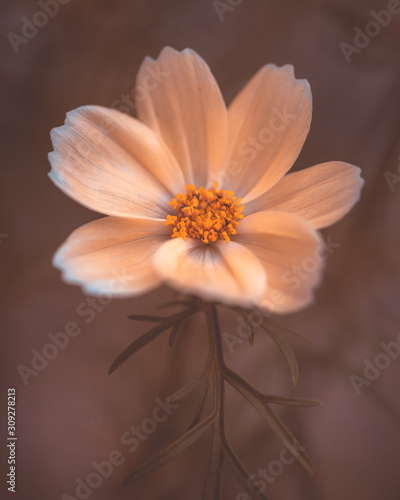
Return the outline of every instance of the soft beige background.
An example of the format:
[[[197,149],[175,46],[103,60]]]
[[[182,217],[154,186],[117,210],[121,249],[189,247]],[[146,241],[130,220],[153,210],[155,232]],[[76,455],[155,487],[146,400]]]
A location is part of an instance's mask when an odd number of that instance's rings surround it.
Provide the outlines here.
[[[262,390],[322,399],[324,408],[287,410],[283,417],[305,445],[320,473],[312,479],[296,464],[289,465],[268,489],[275,499],[308,500],[398,499],[399,493],[400,405],[398,395],[400,357],[357,397],[348,376],[362,373],[365,358],[372,360],[381,350],[378,343],[394,340],[398,336],[400,182],[390,189],[384,172],[398,173],[400,162],[400,58],[400,14],[348,64],[338,44],[353,41],[354,27],[364,28],[374,10],[387,8],[388,1],[331,1],[245,0],[220,20],[211,0],[135,1],[71,0],[15,55],[6,33],[20,33],[22,15],[31,18],[39,8],[37,2],[20,0],[1,4],[2,90],[1,234],[0,253],[2,273],[2,405],[8,385],[18,387],[18,493],[12,498],[54,500],[66,493],[74,496],[76,477],[84,479],[92,470],[91,462],[105,460],[112,450],[121,450],[126,461],[89,497],[98,500],[160,500],[199,499],[207,463],[208,436],[178,460],[124,490],[120,482],[129,471],[180,434],[191,419],[194,399],[184,404],[133,454],[118,441],[122,433],[151,415],[156,398],[164,399],[200,366],[206,345],[204,326],[201,322],[170,351],[164,335],[110,377],[106,373],[111,360],[147,326],[126,320],[128,313],[154,312],[155,306],[172,293],[165,289],[135,300],[115,300],[97,312],[89,324],[76,311],[87,299],[78,289],[64,284],[51,264],[52,254],[73,229],[97,216],[61,194],[47,178],[50,128],[62,124],[67,111],[83,104],[110,105],[134,87],[136,71],[145,55],[156,56],[165,44],[180,49],[191,46],[208,61],[228,102],[253,73],[265,63],[294,64],[297,77],[309,79],[314,97],[314,112],[311,132],[295,169],[336,158],[361,166],[366,183],[359,205],[342,221],[324,232],[341,246],[328,258],[325,279],[311,308],[283,320],[309,335],[311,346],[292,340],[300,365],[300,385],[293,391],[280,353],[260,332],[253,348],[243,343],[226,360]],[[245,403],[234,397],[229,410],[231,439],[251,473],[277,459],[282,445]],[[41,349],[48,341],[48,333],[63,330],[67,321],[76,321],[83,331],[26,387],[17,373],[18,364],[30,364],[30,349]],[[241,488],[228,470],[224,477],[224,498],[235,499]],[[224,330],[235,332],[236,317],[225,318]]]

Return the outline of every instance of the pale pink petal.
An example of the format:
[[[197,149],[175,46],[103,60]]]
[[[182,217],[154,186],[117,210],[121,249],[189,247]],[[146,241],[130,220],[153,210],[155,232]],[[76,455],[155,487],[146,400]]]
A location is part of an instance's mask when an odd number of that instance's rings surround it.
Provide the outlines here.
[[[306,219],[316,228],[321,228],[331,225],[347,214],[359,198],[363,181],[360,176],[361,172],[359,168],[343,162],[331,161],[289,174],[282,178],[277,184],[264,194],[246,205],[246,214],[266,210],[274,210],[294,213]]]
[[[279,68],[274,65],[267,65],[260,70],[241,91],[228,108],[229,128],[229,141],[227,161],[218,177],[226,187],[232,190],[246,202],[256,198],[277,183],[292,166],[301,150],[310,128],[312,109],[312,99],[308,81],[295,79],[292,65]]]
[[[146,58],[139,71],[137,79],[136,94],[138,117],[161,136],[175,156],[182,169],[186,182],[205,187],[208,178],[207,171],[221,168],[226,150],[228,124],[226,108],[218,86],[206,63],[194,51],[187,49],[180,53],[169,47],[165,47],[157,60]]]
[[[269,211],[255,213],[246,217],[240,222],[235,240],[250,249],[258,258],[262,264],[267,277],[267,291],[259,302],[260,306],[274,313],[289,313],[304,307],[312,301],[313,290],[319,282],[323,262],[325,258],[318,234],[308,222],[293,214]]]
[[[205,299],[245,305],[251,305],[262,296],[266,286],[265,275],[262,265],[252,253],[242,245],[232,242],[219,241],[211,245],[207,245],[198,240],[177,238],[166,242],[157,253],[154,260],[155,266],[159,273],[171,286],[179,289],[184,292],[199,295]]]
[[[53,264],[62,271],[64,280],[70,283],[80,285],[86,293],[95,294],[106,294],[114,296],[127,296],[140,294],[152,289],[160,284],[160,279],[152,264],[152,256],[169,236],[170,232],[164,225],[162,220],[150,219],[135,219],[115,217],[105,217],[91,222],[75,230],[58,250],[54,257]]]
[[[54,151],[48,155],[52,168],[49,176],[58,187],[78,202],[96,211],[110,215],[137,217],[164,217],[168,209],[168,202],[175,193],[183,189],[184,181],[179,167],[170,151],[154,132],[134,118],[115,110],[96,106],[85,106],[68,113],[64,126],[51,130]]]

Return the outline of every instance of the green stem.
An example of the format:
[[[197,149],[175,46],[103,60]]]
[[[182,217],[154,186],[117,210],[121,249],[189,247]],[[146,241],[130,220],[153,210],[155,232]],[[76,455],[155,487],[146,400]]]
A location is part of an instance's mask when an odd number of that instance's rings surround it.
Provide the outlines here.
[[[221,487],[220,480],[223,461],[223,453],[220,445],[225,439],[224,414],[224,401],[225,395],[224,378],[223,374],[224,370],[223,350],[221,341],[221,337],[217,313],[215,304],[205,303],[204,310],[206,314],[207,321],[210,351],[208,361],[212,374],[214,394],[214,410],[217,417],[213,425],[212,432],[212,438],[211,453],[204,492],[203,499],[220,499],[221,495]]]
[[[220,331],[217,313],[215,304],[209,304],[205,304],[206,310],[208,329],[210,348],[210,355],[213,374],[214,389],[214,393],[216,396],[215,407],[220,417],[219,419],[220,423],[220,431],[224,430],[223,424],[224,410],[224,379],[223,374],[225,369],[225,365],[223,357],[223,351]]]

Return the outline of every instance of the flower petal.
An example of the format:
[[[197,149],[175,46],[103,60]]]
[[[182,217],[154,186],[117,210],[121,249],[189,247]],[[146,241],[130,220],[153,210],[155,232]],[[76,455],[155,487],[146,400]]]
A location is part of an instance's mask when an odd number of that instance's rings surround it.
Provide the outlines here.
[[[187,293],[197,294],[208,300],[212,300],[245,305],[251,305],[262,296],[266,286],[265,275],[262,265],[252,253],[242,245],[232,242],[219,241],[212,245],[203,244],[200,240],[176,238],[164,243],[155,256],[154,262],[157,270],[163,278],[173,286]]]
[[[175,156],[182,169],[186,182],[205,187],[208,178],[207,174],[208,170],[218,170],[223,162],[226,150],[228,125],[226,108],[219,88],[207,64],[194,51],[187,49],[179,53],[170,47],[165,47],[157,60],[146,58],[137,74],[136,97],[138,117],[161,136]]]
[[[262,264],[267,277],[268,286],[267,291],[259,302],[260,306],[272,312],[281,313],[292,312],[304,307],[311,302],[313,289],[319,282],[324,257],[321,253],[321,242],[317,232],[306,221],[295,215],[281,212],[268,211],[255,213],[244,218],[239,224],[236,240],[249,248],[258,258]]]
[[[143,293],[159,285],[160,279],[152,264],[152,256],[169,235],[170,231],[165,227],[162,220],[148,219],[135,219],[115,217],[105,217],[91,222],[75,230],[58,250],[54,257],[53,264],[62,271],[64,280],[71,283],[80,285],[85,292],[92,294],[107,294],[115,296],[129,296]]]
[[[279,68],[274,65],[266,65],[255,75],[237,96],[228,108],[229,130],[229,140],[227,162],[219,177],[223,179],[223,183],[237,195],[244,198],[245,203],[259,196],[281,179],[292,166],[299,154],[309,131],[312,112],[312,99],[308,81],[295,79],[292,66],[287,65]]]
[[[134,118],[115,110],[96,106],[85,106],[68,113],[64,126],[51,130],[54,151],[48,155],[52,168],[49,176],[58,187],[78,202],[96,211],[110,215],[137,217],[164,217],[168,209],[168,202],[175,193],[183,188],[184,182],[180,169],[170,151],[154,132]]]
[[[361,188],[364,182],[360,176],[361,171],[359,168],[343,162],[333,161],[316,165],[312,167],[286,175],[273,187],[263,195],[246,205],[246,213],[251,213],[263,210],[274,210],[294,213],[306,219],[316,228],[321,228],[331,225],[346,215],[359,198]]]

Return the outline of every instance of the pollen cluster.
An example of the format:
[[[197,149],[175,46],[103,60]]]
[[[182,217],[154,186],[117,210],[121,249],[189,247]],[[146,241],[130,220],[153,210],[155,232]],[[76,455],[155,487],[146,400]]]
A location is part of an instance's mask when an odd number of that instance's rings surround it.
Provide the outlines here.
[[[241,212],[244,208],[244,204],[240,206],[241,200],[234,196],[233,192],[222,189],[218,189],[218,182],[215,182],[213,187],[208,190],[202,187],[198,189],[193,185],[186,184],[187,194],[177,194],[169,204],[177,213],[177,215],[168,215],[164,224],[172,227],[173,231],[171,237],[176,238],[181,237],[185,240],[189,238],[199,239],[205,243],[215,242],[220,239],[230,242],[230,236],[236,234],[235,228],[243,217]]]

